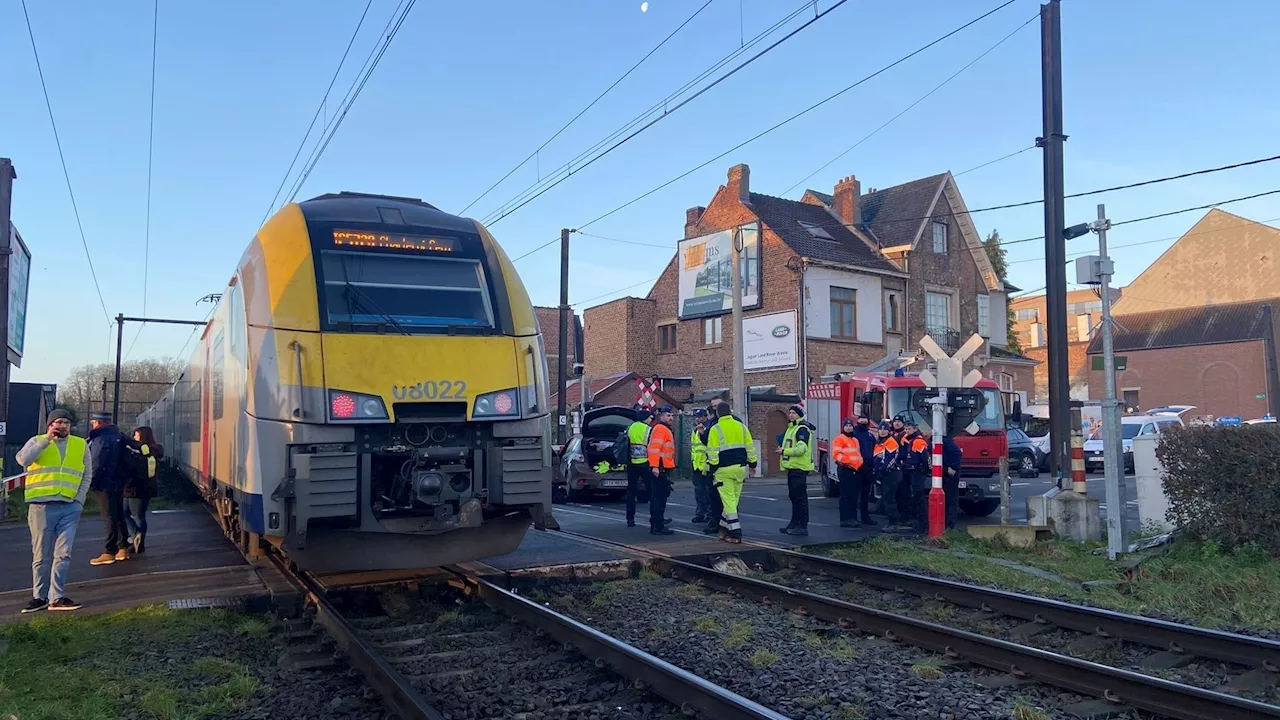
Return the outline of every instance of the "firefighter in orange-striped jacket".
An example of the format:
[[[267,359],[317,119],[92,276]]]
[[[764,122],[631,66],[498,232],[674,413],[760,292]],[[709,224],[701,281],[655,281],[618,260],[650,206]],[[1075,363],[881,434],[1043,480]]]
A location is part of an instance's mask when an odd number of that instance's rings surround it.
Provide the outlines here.
[[[888,521],[885,530],[890,532],[902,529],[898,500],[899,487],[902,480],[902,469],[899,443],[892,433],[892,420],[886,419],[877,424],[877,442],[874,449],[876,478],[880,484],[882,507]]]
[[[908,417],[905,421],[904,433],[901,442],[901,456],[903,471],[903,484],[906,488],[907,502],[900,507],[904,522],[909,522],[918,530],[922,532],[927,531],[927,495],[931,482],[931,454],[928,441],[919,431],[915,419]]]
[[[650,500],[650,534],[663,535],[674,534],[674,530],[667,527],[668,521],[665,517],[666,504],[672,489],[672,482],[669,476],[671,471],[675,469],[675,441],[670,427],[673,421],[673,407],[664,405],[658,412],[657,420],[652,427],[647,448],[649,465],[652,474]]]
[[[860,480],[863,475],[860,471],[864,463],[860,443],[854,432],[854,422],[852,418],[845,418],[842,424],[842,432],[833,437],[831,443],[833,460],[836,464],[837,476],[840,486],[840,514],[842,527],[858,527],[857,500],[861,491]]]

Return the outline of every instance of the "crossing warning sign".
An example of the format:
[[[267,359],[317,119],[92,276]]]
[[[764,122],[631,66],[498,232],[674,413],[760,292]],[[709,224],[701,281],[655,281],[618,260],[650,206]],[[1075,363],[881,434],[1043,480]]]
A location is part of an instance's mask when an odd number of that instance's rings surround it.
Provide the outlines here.
[[[636,403],[652,409],[657,405],[657,393],[659,389],[659,384],[657,380],[646,380],[643,378],[636,378],[636,383],[638,391],[636,399]]]

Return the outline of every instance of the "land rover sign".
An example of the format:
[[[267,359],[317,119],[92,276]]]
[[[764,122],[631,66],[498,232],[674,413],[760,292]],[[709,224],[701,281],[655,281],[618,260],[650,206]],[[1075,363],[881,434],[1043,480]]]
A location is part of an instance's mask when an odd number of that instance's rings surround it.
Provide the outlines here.
[[[797,315],[795,311],[743,317],[743,341],[744,367],[746,372],[794,368],[797,364],[797,337],[796,333]]]

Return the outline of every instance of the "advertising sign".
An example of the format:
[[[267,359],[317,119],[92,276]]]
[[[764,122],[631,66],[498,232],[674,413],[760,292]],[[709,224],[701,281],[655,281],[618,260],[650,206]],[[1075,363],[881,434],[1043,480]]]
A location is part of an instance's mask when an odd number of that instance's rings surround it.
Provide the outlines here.
[[[13,250],[10,259],[8,314],[8,325],[9,329],[8,344],[10,360],[19,367],[24,348],[30,266],[31,255],[15,226],[10,222],[9,247]]]
[[[793,368],[798,364],[797,315],[795,310],[743,318],[743,344],[744,370],[747,372]]]
[[[678,297],[679,319],[686,319],[724,314],[732,311],[732,256],[734,235],[738,234],[741,240],[742,306],[744,310],[760,308],[760,258],[758,238],[759,232],[758,224],[751,224],[736,231],[732,229],[681,241],[678,245]]]

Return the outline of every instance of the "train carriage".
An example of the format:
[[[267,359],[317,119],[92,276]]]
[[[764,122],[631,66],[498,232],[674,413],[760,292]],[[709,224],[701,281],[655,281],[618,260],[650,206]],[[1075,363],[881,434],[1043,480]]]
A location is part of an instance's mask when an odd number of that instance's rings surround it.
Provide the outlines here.
[[[466,561],[514,551],[532,522],[551,521],[551,451],[546,360],[542,337],[527,291],[506,254],[480,222],[446,214],[421,200],[343,192],[285,206],[262,227],[245,252],[178,381],[138,422],[153,426],[172,460],[219,510],[227,528],[251,545],[261,539],[282,549],[300,568],[325,571],[418,568]]]

